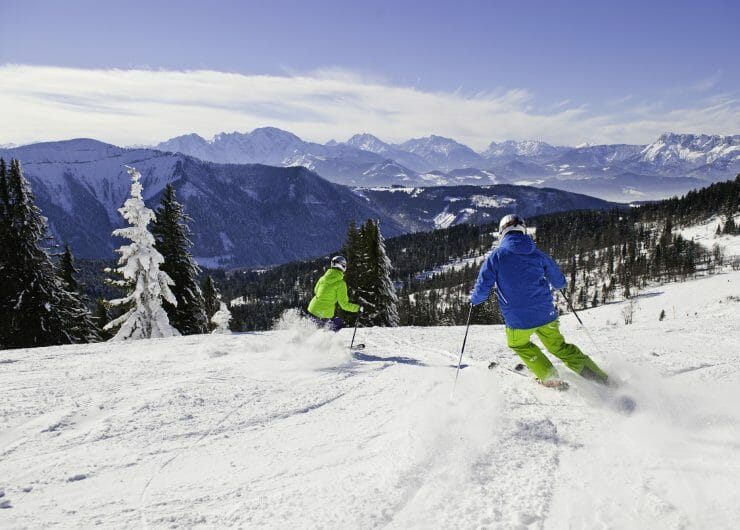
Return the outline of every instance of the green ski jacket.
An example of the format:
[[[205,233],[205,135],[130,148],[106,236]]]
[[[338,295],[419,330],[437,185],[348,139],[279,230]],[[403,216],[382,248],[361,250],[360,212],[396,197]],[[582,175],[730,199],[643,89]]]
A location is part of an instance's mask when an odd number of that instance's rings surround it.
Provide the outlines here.
[[[337,302],[343,310],[350,312],[359,312],[359,305],[349,302],[346,283],[344,279],[344,275],[339,269],[331,268],[319,279],[314,289],[315,295],[310,302],[308,308],[308,312],[319,318],[333,318]]]

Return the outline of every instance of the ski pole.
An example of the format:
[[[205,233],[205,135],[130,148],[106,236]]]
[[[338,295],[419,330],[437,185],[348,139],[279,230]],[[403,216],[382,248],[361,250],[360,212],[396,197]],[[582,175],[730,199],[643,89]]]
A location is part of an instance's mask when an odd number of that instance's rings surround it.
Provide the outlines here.
[[[574,315],[580,324],[585,328],[585,327],[582,321],[575,310],[565,292],[565,289],[561,289],[560,292],[567,304],[567,305]]]
[[[472,312],[473,305],[471,302],[467,320],[464,338],[457,368],[455,378],[451,395],[451,399],[453,399],[458,378],[463,356],[469,329]]]
[[[350,350],[353,348],[357,329],[360,318],[361,312],[358,312],[355,324],[352,338],[350,346]]]
[[[600,352],[600,349],[591,335],[588,329],[578,315],[568,297],[566,296],[565,289],[558,290],[565,300],[569,308],[573,313],[579,323],[591,341],[595,348],[597,352]]]

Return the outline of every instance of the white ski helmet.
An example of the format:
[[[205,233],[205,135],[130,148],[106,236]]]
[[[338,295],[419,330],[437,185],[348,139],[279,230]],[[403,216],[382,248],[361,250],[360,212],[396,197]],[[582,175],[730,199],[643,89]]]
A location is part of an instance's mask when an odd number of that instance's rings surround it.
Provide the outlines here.
[[[341,270],[342,272],[346,271],[347,264],[347,260],[342,256],[336,256],[332,258],[331,263],[331,267],[334,268]]]
[[[525,222],[523,218],[516,214],[508,214],[501,219],[499,225],[499,237],[502,238],[508,233],[512,231],[519,231],[526,234],[526,226]]]

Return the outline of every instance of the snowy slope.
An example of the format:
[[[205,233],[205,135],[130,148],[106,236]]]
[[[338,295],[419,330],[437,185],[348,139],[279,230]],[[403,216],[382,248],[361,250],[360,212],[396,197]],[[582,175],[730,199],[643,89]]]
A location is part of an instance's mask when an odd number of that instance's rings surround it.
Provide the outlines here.
[[[472,326],[454,400],[450,396],[464,330],[459,328],[358,329],[357,336],[368,348],[354,358],[347,351],[352,329],[333,335],[288,319],[278,331],[227,336],[196,336],[118,344],[102,344],[0,352],[0,507],[2,528],[101,527],[442,528],[709,528],[734,529],[740,517],[738,477],[740,473],[740,271],[643,292],[632,326],[621,323],[621,303],[582,312],[596,348],[571,315],[562,316],[563,333],[594,356],[640,404],[631,417],[617,412],[599,389],[563,371],[573,388],[564,394],[541,387],[515,372],[485,368],[491,359],[511,368],[516,362],[500,326]],[[667,319],[658,321],[659,310],[666,309]]]

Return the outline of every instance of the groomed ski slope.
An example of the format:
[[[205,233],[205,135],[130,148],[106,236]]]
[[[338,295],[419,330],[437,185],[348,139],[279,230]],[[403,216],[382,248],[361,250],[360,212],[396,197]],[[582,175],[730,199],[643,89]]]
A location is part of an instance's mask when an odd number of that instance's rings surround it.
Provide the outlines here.
[[[491,359],[512,368],[517,360],[506,347],[501,326],[472,326],[454,400],[449,399],[464,328],[358,329],[357,338],[368,346],[356,360],[347,351],[352,329],[333,335],[286,318],[281,330],[263,333],[195,337],[0,352],[0,506],[0,527],[211,528],[585,528],[737,528],[740,511],[740,271],[657,288],[642,294],[631,326],[623,325],[621,303],[581,312],[599,351],[570,314],[561,317],[565,336],[591,353],[610,373],[624,380],[624,390],[639,402],[633,415],[622,415],[599,389],[562,370],[572,387],[567,393],[550,390],[506,369],[487,370]]]

